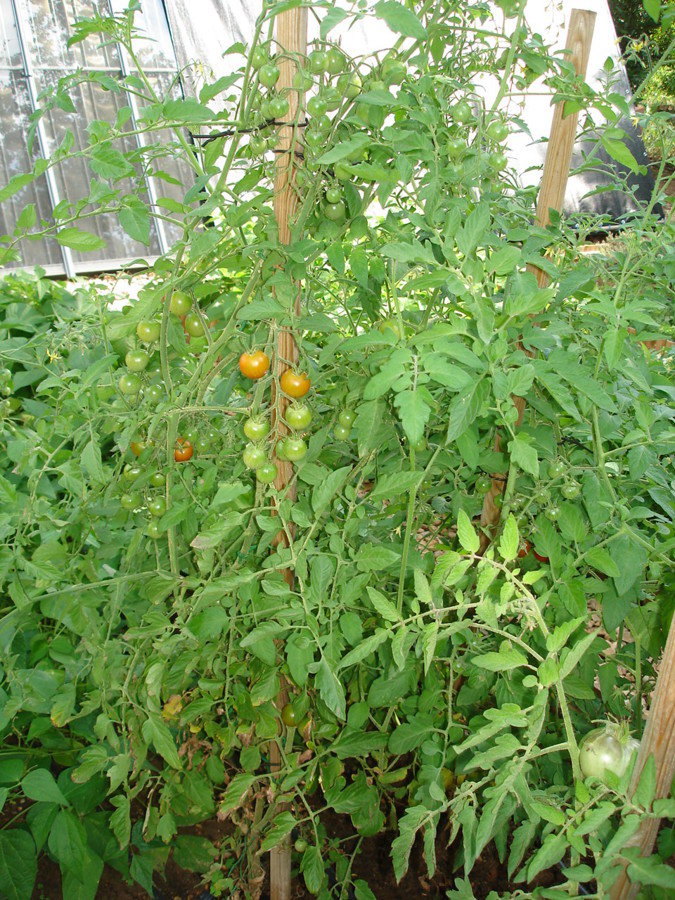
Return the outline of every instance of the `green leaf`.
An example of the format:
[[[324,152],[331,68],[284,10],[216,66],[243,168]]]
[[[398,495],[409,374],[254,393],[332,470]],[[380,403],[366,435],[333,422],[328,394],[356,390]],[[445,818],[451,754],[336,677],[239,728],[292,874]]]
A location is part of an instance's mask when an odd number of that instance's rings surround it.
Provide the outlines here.
[[[430,407],[422,397],[420,391],[414,390],[407,390],[397,393],[393,404],[398,409],[403,429],[410,444],[415,445],[421,440],[424,434],[424,429],[429,419],[431,411]]]
[[[368,543],[361,546],[354,559],[355,562],[361,571],[375,571],[390,567],[398,563],[400,559],[400,555],[397,551],[378,545]]]
[[[588,565],[613,578],[619,578],[621,573],[618,567],[610,555],[608,551],[600,547],[591,547],[585,554],[585,560]]]
[[[551,867],[560,861],[566,852],[568,845],[565,835],[551,833],[545,837],[540,848],[531,859],[527,868],[527,878],[528,882],[532,881],[536,876],[540,872]]]
[[[56,239],[59,244],[81,252],[91,252],[97,250],[103,249],[106,245],[105,241],[93,234],[75,227],[70,227],[59,230],[56,234]]]
[[[509,443],[509,450],[512,462],[514,462],[524,471],[536,477],[539,475],[539,463],[536,448],[531,444],[528,436],[522,433],[518,433]]]
[[[85,829],[78,817],[70,810],[62,810],[57,814],[49,835],[48,845],[51,852],[63,868],[76,872],[82,870],[85,862],[87,850],[87,841]]]
[[[606,135],[601,135],[601,141],[602,145],[609,156],[621,165],[625,166],[632,172],[638,172],[639,166],[628,146],[622,141],[611,138]]]
[[[450,404],[446,439],[448,443],[454,440],[464,433],[469,428],[476,418],[489,392],[489,383],[484,379],[480,379],[467,387],[454,397]]]
[[[379,615],[387,621],[395,623],[403,621],[396,607],[380,592],[369,586],[367,592],[370,600]]]
[[[173,862],[182,869],[203,874],[209,871],[217,855],[217,851],[212,842],[205,837],[187,834],[181,834],[176,837],[173,852]]]
[[[13,176],[4,188],[0,189],[0,203],[1,203],[9,199],[16,194],[26,186],[34,181],[36,176],[34,173],[24,173]]]
[[[337,492],[341,489],[351,471],[351,466],[346,466],[328,473],[324,480],[314,487],[312,495],[312,506],[317,518],[324,512]]]
[[[628,876],[632,882],[647,885],[654,885],[669,890],[675,891],[675,869],[662,863],[654,856],[645,858],[636,856],[627,868]]]
[[[660,0],[643,0],[643,6],[648,15],[652,18],[654,22],[658,22],[661,14],[661,4]]]
[[[507,671],[528,664],[527,657],[517,649],[513,648],[503,648],[498,652],[489,652],[483,655],[471,658],[471,662],[475,665],[493,672]]]
[[[23,829],[5,828],[0,831],[0,893],[9,900],[30,900],[37,876],[37,855],[34,841],[30,834]]]
[[[47,769],[39,768],[31,771],[22,779],[21,786],[24,793],[31,800],[56,803],[63,806],[68,806],[70,805],[67,799],[61,791],[51,773]]]
[[[325,40],[330,31],[348,17],[349,13],[345,10],[335,7],[331,7],[326,13],[321,20],[320,31],[320,36],[322,40]]]
[[[175,741],[169,729],[159,717],[158,715],[153,713],[149,717],[143,724],[142,729],[143,736],[146,741],[153,744],[156,750],[160,755],[172,768],[180,769],[181,765],[177,750]]]
[[[343,686],[335,674],[330,667],[325,657],[322,657],[318,670],[315,677],[315,684],[319,692],[322,699],[328,707],[340,720],[344,721],[346,717],[346,700]]]
[[[148,207],[139,198],[129,198],[119,212],[119,219],[123,229],[131,238],[147,246],[150,244],[150,215]]]
[[[304,851],[300,865],[300,871],[303,875],[308,890],[313,894],[318,894],[324,881],[325,871],[324,863],[321,854],[320,847],[316,846],[310,846]]]
[[[129,843],[131,832],[130,807],[130,801],[126,795],[119,795],[112,798],[110,802],[116,808],[110,818],[110,827],[119,843],[120,849],[124,849]]]
[[[133,167],[119,150],[115,148],[108,143],[104,142],[96,145],[92,149],[89,164],[93,172],[101,178],[113,180],[133,174]]]
[[[341,658],[338,667],[340,669],[346,668],[359,662],[366,658],[378,648],[383,642],[389,638],[390,632],[383,629],[379,629],[367,638]]]
[[[469,553],[477,553],[480,546],[480,540],[468,516],[464,510],[460,509],[458,514],[457,527],[457,533],[460,544],[465,551]]]
[[[81,455],[81,463],[84,470],[94,482],[102,485],[106,480],[102,464],[100,447],[96,436],[92,435],[90,440],[83,449]]]
[[[519,547],[519,537],[518,526],[515,517],[510,513],[507,518],[506,522],[503,529],[499,544],[499,551],[503,559],[507,562],[514,560],[517,556]]]
[[[383,20],[394,33],[418,39],[425,39],[427,33],[422,23],[414,13],[396,0],[380,0],[375,4],[374,11],[375,16]]]
[[[280,843],[292,830],[296,824],[296,820],[292,813],[287,810],[277,814],[274,818],[272,826],[261,843],[260,848],[260,852],[267,852]]]
[[[215,115],[209,108],[203,105],[193,98],[175,99],[169,100],[164,103],[162,108],[164,117],[175,122],[189,124],[205,123],[213,120]]]
[[[656,789],[656,771],[654,754],[650,754],[643,767],[634,797],[635,802],[646,809],[649,809],[654,800]]]
[[[219,813],[224,814],[240,806],[249,790],[257,780],[257,776],[244,773],[238,773],[231,780],[222,798],[219,808]]]
[[[398,472],[381,476],[377,481],[375,486],[369,496],[369,501],[373,501],[377,499],[391,499],[401,494],[408,494],[418,487],[423,477],[423,472]]]
[[[563,651],[561,655],[560,677],[564,679],[574,670],[595,639],[597,633],[593,632],[583,636],[571,649]]]
[[[318,158],[317,163],[323,165],[329,165],[342,160],[364,148],[370,144],[370,137],[362,133],[354,136],[347,140],[337,144]]]

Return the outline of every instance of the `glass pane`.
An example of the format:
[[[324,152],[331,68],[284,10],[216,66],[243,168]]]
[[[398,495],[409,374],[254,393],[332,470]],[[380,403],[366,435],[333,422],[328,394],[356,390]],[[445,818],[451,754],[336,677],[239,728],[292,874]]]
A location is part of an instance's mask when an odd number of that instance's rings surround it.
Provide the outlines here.
[[[134,20],[139,36],[134,43],[134,50],[143,69],[153,69],[157,70],[168,69],[175,72],[177,67],[173,45],[162,0],[141,0],[141,9],[137,12]],[[128,0],[110,0],[111,9],[117,15],[123,12],[128,6]]]
[[[18,33],[14,16],[11,0],[0,0],[0,68],[22,68],[22,60]]]
[[[74,136],[73,150],[82,149],[89,144],[87,124],[96,119],[114,123],[119,109],[128,105],[126,96],[103,91],[96,85],[85,83],[68,92],[77,110],[72,114],[57,109],[42,117],[50,146],[50,153],[62,140],[68,128]],[[121,228],[116,214],[96,216],[82,221],[81,227],[96,234],[106,241],[106,248],[92,253],[73,253],[74,260],[134,258],[138,256],[155,255],[160,251],[155,231],[151,228],[151,245],[147,247],[131,239]],[[90,182],[95,177],[84,158],[74,158],[64,162],[54,169],[59,195],[73,201],[88,196]],[[130,180],[115,182],[115,188],[129,194],[134,190]],[[127,151],[136,148],[136,141],[132,138],[117,145],[120,150]],[[41,87],[47,87],[50,81],[45,74],[45,83]],[[52,83],[58,78],[54,73]]]
[[[92,35],[84,41],[67,48],[67,42],[73,34],[72,26],[76,21],[97,15],[110,16],[110,10],[106,0],[25,0],[20,0],[26,12],[30,44],[28,49],[36,69],[56,70],[61,75],[77,67],[120,70],[119,49],[113,44],[104,45],[104,36]]]
[[[26,142],[31,106],[25,77],[19,74],[0,70],[0,132],[2,136],[0,143],[0,182],[4,186],[13,176],[31,171],[36,153],[30,154]],[[35,204],[38,221],[42,219],[51,220],[51,205],[45,178],[41,177],[8,200],[0,204],[0,234],[11,234],[21,211],[29,203]],[[58,245],[53,241],[43,241],[36,242],[21,242],[22,265],[62,265],[62,257]]]

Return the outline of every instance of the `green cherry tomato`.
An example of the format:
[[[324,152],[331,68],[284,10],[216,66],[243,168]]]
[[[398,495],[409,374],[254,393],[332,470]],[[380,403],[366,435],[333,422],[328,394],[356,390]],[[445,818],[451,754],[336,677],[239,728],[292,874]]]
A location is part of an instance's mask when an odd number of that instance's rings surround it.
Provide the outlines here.
[[[211,445],[211,442],[206,435],[202,435],[195,441],[194,446],[195,450],[199,453],[202,454],[208,451]]]
[[[288,407],[285,414],[286,421],[291,428],[295,430],[303,430],[307,428],[311,422],[312,416],[309,407],[303,404],[293,404]]]
[[[351,429],[341,424],[337,424],[334,429],[334,435],[337,440],[344,441],[348,440],[350,435]]]
[[[162,497],[155,497],[148,501],[147,508],[151,515],[158,518],[165,514],[167,507],[166,500]]]
[[[325,100],[318,96],[312,96],[307,102],[307,111],[311,117],[320,117],[326,114],[327,110],[327,105]]]
[[[564,484],[561,489],[561,493],[565,499],[572,500],[576,499],[580,493],[580,487],[578,483],[574,481],[571,481]]]
[[[497,120],[490,123],[487,128],[487,135],[493,140],[500,143],[506,139],[509,133],[509,130],[506,124],[501,121]]]
[[[125,359],[125,363],[128,369],[132,372],[141,372],[147,367],[150,357],[146,350],[129,350],[126,355]]]
[[[297,719],[295,711],[291,703],[287,703],[281,710],[281,717],[284,724],[288,727],[295,727],[297,723]]]
[[[324,209],[324,214],[326,218],[332,221],[339,222],[344,220],[346,215],[346,208],[344,202],[340,201],[337,203],[327,203]]]
[[[342,99],[340,92],[334,87],[329,85],[324,87],[321,92],[321,96],[327,106],[327,111],[335,111],[341,105]]]
[[[449,157],[454,159],[460,156],[466,148],[466,142],[462,137],[457,136],[449,138],[446,147],[446,151]]]
[[[140,495],[137,493],[130,493],[126,494],[123,494],[120,499],[120,504],[124,510],[132,510],[138,508],[140,504]]]
[[[565,473],[566,469],[566,463],[562,460],[558,459],[550,463],[548,467],[548,472],[549,478],[554,479],[558,479]]]
[[[142,395],[143,399],[151,403],[157,403],[165,396],[163,388],[159,385],[150,385],[142,389]]]
[[[488,158],[489,164],[493,170],[500,172],[507,168],[508,164],[508,159],[505,153],[499,152],[490,153]]]
[[[120,390],[123,395],[128,396],[136,395],[139,393],[141,386],[141,381],[137,374],[133,373],[124,373],[120,378],[118,384]]]
[[[314,50],[309,54],[308,61],[308,69],[314,74],[323,74],[327,69],[327,56],[326,52],[319,50]]]
[[[277,476],[277,466],[272,462],[267,462],[256,469],[256,476],[257,480],[264,484],[269,484],[273,483]]]
[[[306,455],[307,449],[306,443],[302,438],[289,436],[285,440],[284,450],[287,459],[293,462],[296,462],[300,460]]]
[[[361,93],[362,87],[362,80],[360,76],[357,72],[352,72],[340,76],[337,83],[337,88],[347,100],[354,100]]]
[[[275,97],[270,102],[269,106],[273,119],[280,119],[288,114],[290,107],[288,99],[281,97]]]
[[[250,469],[257,469],[265,463],[267,457],[264,448],[258,444],[248,443],[244,449],[242,457],[245,466]]]
[[[494,505],[497,509],[501,509],[503,506],[503,496],[502,494],[498,494],[494,496],[493,501]]]
[[[145,343],[152,343],[158,341],[160,334],[160,323],[143,320],[137,324],[136,332],[139,339]]]
[[[461,124],[467,124],[473,117],[473,113],[471,107],[468,102],[464,100],[459,100],[452,110],[451,113],[453,120]]]
[[[249,140],[249,147],[253,155],[258,156],[265,152],[266,146],[266,142],[264,138],[259,135],[253,135]]]
[[[150,475],[149,482],[152,487],[164,487],[166,480],[164,473],[158,471],[154,472]]]
[[[205,327],[200,317],[196,312],[192,311],[185,316],[184,329],[191,337],[203,337],[205,334]]]
[[[326,70],[329,74],[334,75],[340,74],[344,69],[346,61],[345,57],[342,52],[335,47],[331,47],[326,54]]]
[[[332,204],[336,204],[342,201],[342,192],[339,188],[335,187],[331,187],[326,190],[325,196],[327,203]]]
[[[128,481],[131,482],[135,481],[142,473],[141,467],[134,465],[128,464],[124,467],[123,474],[124,478]]]
[[[309,845],[307,841],[299,838],[294,842],[294,848],[297,853],[303,853],[307,850]]]
[[[199,430],[195,427],[191,427],[183,432],[183,438],[191,443],[195,443],[199,436]]]
[[[260,83],[267,88],[272,88],[278,81],[280,74],[279,67],[273,63],[267,63],[260,68],[258,75]]]
[[[347,428],[351,428],[354,422],[356,417],[356,413],[352,410],[348,409],[344,409],[339,413],[338,420],[339,424]]]
[[[560,515],[560,508],[556,505],[552,505],[545,510],[545,514],[549,520],[554,521],[554,522],[558,520]]]
[[[263,66],[269,64],[269,56],[266,50],[262,47],[258,46],[253,51],[251,55],[251,65],[254,70],[258,70]]]
[[[160,538],[161,531],[158,521],[151,520],[147,523],[146,532],[149,538],[155,539]]]
[[[416,453],[424,452],[427,448],[427,442],[425,437],[423,436],[420,440],[415,443],[412,448]]]
[[[171,313],[178,317],[183,317],[188,313],[192,306],[192,302],[189,296],[184,291],[174,291],[171,297],[169,308]]]
[[[337,163],[334,168],[335,176],[339,181],[343,182],[347,182],[351,181],[352,174],[348,167],[343,163]]]
[[[255,418],[251,417],[244,424],[243,429],[246,436],[250,441],[259,441],[265,438],[270,433],[270,425],[267,420],[260,418]]]
[[[308,129],[305,136],[305,142],[311,149],[317,149],[323,146],[325,142],[324,135],[316,131],[312,131]]]
[[[287,460],[286,451],[286,444],[287,438],[283,437],[278,440],[276,445],[275,452],[276,458],[283,461]]]
[[[482,475],[477,479],[476,484],[476,490],[481,494],[486,494],[490,491],[492,484],[492,479],[486,475]]]

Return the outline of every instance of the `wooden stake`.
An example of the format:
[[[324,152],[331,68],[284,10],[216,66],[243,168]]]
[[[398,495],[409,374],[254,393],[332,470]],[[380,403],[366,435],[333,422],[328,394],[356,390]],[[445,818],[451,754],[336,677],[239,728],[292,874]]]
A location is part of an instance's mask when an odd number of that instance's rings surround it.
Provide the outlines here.
[[[637,787],[645,764],[650,756],[654,755],[656,774],[655,799],[668,797],[675,772],[675,618],[671,625],[660,668],[645,731],[643,736],[631,782],[629,794],[633,793]],[[660,827],[660,819],[650,818],[644,820],[637,831],[623,849],[638,847],[642,856],[650,856]],[[611,900],[633,900],[637,895],[641,886],[637,883],[631,883],[625,866],[621,871],[610,893]]]
[[[550,223],[550,209],[561,212],[564,199],[578,123],[578,111],[564,117],[564,103],[557,103],[555,107],[538,199],[535,224],[544,228]],[[572,9],[566,44],[567,55],[573,66],[576,74],[582,78],[586,75],[596,17],[596,13],[586,10]],[[494,504],[495,497],[503,492],[503,483],[501,479],[493,478],[491,489],[485,496],[480,523],[485,527],[495,526],[500,520],[500,509]],[[540,287],[546,287],[550,277],[541,269],[531,264],[526,268],[535,274]],[[521,424],[525,407],[525,398],[513,397],[518,413],[517,425]],[[499,453],[501,444],[499,435],[495,439],[495,450]]]
[[[300,129],[294,129],[292,123],[297,122],[305,98],[291,87],[297,67],[295,61],[284,55],[279,61],[280,76],[277,86],[280,95],[288,91],[289,111],[283,120],[290,124],[280,126],[274,192],[274,206],[280,243],[291,244],[291,223],[297,210],[298,201],[294,185],[296,154],[300,149]],[[278,379],[284,371],[297,361],[298,351],[292,332],[282,328],[277,335],[275,362],[275,378],[272,389],[272,428],[279,438],[288,433],[284,418],[287,400],[277,388]],[[285,10],[276,17],[275,28],[277,47],[279,53],[305,57],[307,49],[307,7]],[[291,900],[291,858],[290,839],[287,838],[270,852],[270,900]],[[278,472],[274,486],[280,491],[287,489],[285,494],[295,500],[295,485],[291,483],[293,468],[291,462],[275,459]],[[271,771],[279,770],[281,766],[281,755],[278,741],[270,744]],[[282,683],[276,706],[281,709],[288,699],[286,688]],[[288,569],[283,574],[289,586],[293,585],[293,573]],[[294,306],[296,317],[300,312],[300,293],[299,288]],[[283,530],[276,537],[276,544],[288,542]]]

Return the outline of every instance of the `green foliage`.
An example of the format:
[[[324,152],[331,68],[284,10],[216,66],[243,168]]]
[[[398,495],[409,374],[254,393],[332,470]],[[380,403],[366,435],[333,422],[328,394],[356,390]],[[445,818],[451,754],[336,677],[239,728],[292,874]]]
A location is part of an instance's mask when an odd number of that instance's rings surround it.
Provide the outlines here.
[[[471,897],[468,877],[489,842],[523,892],[539,873],[562,862],[561,892],[593,879],[607,892],[619,861],[628,860],[631,877],[667,890],[670,878],[658,855],[644,861],[622,848],[644,818],[673,812],[656,799],[647,768],[633,799],[625,777],[582,781],[577,741],[598,718],[632,719],[641,730],[643,683],[651,687],[672,612],[674,486],[671,358],[641,342],[672,335],[673,229],[644,210],[628,231],[595,255],[579,252],[593,221],[573,230],[557,217],[547,230],[533,227],[533,194],[516,186],[494,137],[503,119],[472,87],[484,70],[518,90],[537,79],[615,123],[621,111],[574,83],[525,28],[511,36],[478,4],[403,5],[386,0],[373,9],[401,39],[395,52],[360,65],[344,56],[345,73],[305,73],[333,116],[311,118],[294,186],[298,201],[290,245],[280,243],[274,221],[275,134],[250,52],[233,77],[183,102],[146,92],[139,121],[145,149],[123,149],[124,116],[84,149],[58,151],[49,166],[78,155],[96,175],[87,196],[63,206],[56,224],[27,219],[4,243],[10,258],[22,237],[50,235],[81,249],[92,208],[118,211],[123,227],[142,240],[149,214],[168,214],[182,231],[172,250],[151,266],[135,300],[121,309],[99,286],[62,287],[38,275],[9,275],[0,286],[2,408],[0,702],[4,799],[33,801],[0,835],[0,890],[12,897],[30,897],[40,852],[61,866],[65,894],[94,896],[104,863],[152,893],[152,876],[169,859],[204,876],[217,896],[245,888],[262,852],[297,834],[298,869],[311,893],[329,897],[329,865],[342,886],[353,880],[349,844],[326,833],[322,810],[344,816],[353,835],[366,839],[392,826],[393,871],[402,878],[418,834],[432,876],[437,833],[448,834],[464,877],[451,895]],[[245,421],[269,417],[275,365],[257,381],[240,376],[239,355],[256,347],[273,359],[279,330],[292,331],[311,387],[307,453],[290,467],[296,497],[271,485],[244,465]],[[157,211],[115,184],[141,164],[156,170],[180,155],[197,176],[181,201],[160,196]],[[486,473],[503,487],[501,523],[492,535],[479,523]],[[133,10],[125,18],[82,23],[78,39],[102,31],[133,47]],[[184,829],[217,815],[235,824],[220,848]],[[80,74],[62,79],[43,107],[63,105]],[[271,459],[282,431],[277,421],[257,445]],[[334,6],[324,20],[323,36],[352,13]],[[282,768],[270,771],[270,743],[282,733]],[[210,142],[187,143],[184,125],[214,133]],[[544,266],[552,285],[541,289],[527,264]],[[357,897],[377,896],[377,885],[354,879]],[[276,701],[284,687],[292,707],[282,723]],[[253,43],[269,52],[259,37],[275,11],[265,9]],[[194,455],[176,460],[176,439],[190,442]],[[136,74],[105,89],[140,89]],[[197,318],[188,335],[181,318],[190,307]],[[624,147],[615,127],[604,145]],[[520,425],[513,394],[526,399]]]

